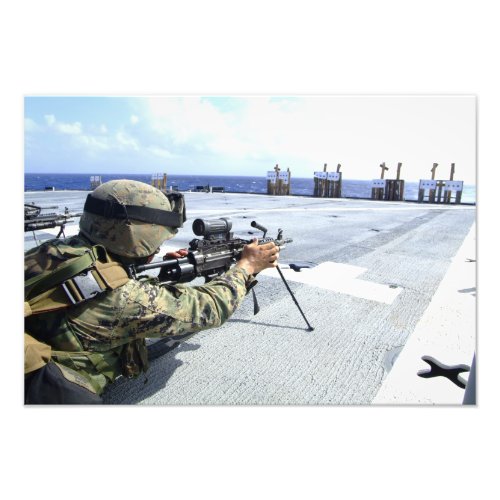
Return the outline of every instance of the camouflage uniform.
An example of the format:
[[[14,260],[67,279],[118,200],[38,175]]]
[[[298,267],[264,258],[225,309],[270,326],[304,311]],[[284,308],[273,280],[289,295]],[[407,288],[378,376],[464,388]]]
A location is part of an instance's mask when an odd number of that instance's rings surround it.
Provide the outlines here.
[[[144,338],[168,337],[173,344],[184,341],[200,330],[219,326],[227,320],[243,300],[252,279],[242,268],[234,268],[205,285],[192,287],[187,285],[161,286],[153,281],[129,280],[117,288],[103,291],[93,298],[50,312],[42,308],[40,313],[25,317],[25,331],[34,338],[52,346],[51,359],[67,370],[77,383],[99,394],[122,373],[132,377],[148,367]],[[47,275],[80,252],[97,244],[104,246],[114,261],[126,264],[139,261],[152,255],[164,241],[173,237],[185,220],[184,202],[182,197],[164,194],[151,186],[135,181],[119,180],[105,183],[88,195],[80,222],[80,235],[62,240],[51,240],[25,253],[25,282],[34,276]]]
[[[146,338],[168,337],[174,343],[183,342],[199,331],[219,326],[229,318],[240,304],[245,296],[250,278],[247,272],[240,268],[235,268],[216,278],[206,285],[192,286],[182,284],[161,286],[152,281],[130,280],[119,288],[102,292],[94,298],[67,308],[26,317],[25,324],[26,330],[35,338],[50,345],[53,350],[52,356],[59,363],[75,370],[89,380],[96,393],[100,395],[107,384],[114,381],[122,372],[124,346]],[[25,253],[25,279],[54,269],[61,264],[74,249],[93,246],[87,239],[80,235],[62,240],[52,240]],[[70,356],[63,352],[75,353]]]

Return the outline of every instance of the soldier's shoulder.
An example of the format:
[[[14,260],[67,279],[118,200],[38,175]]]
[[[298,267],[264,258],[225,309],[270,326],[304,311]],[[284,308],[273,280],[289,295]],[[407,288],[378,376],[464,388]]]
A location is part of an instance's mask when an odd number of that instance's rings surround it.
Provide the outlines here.
[[[74,236],[64,239],[53,239],[45,241],[40,245],[25,252],[24,258],[25,270],[25,279],[28,279],[34,275],[53,270],[67,260],[83,254],[89,247],[88,242],[78,236]]]
[[[25,251],[25,257],[40,254],[59,254],[64,253],[66,249],[73,251],[79,248],[85,249],[90,247],[92,245],[85,238],[79,235],[75,235],[67,238],[57,238],[46,240],[38,246]]]

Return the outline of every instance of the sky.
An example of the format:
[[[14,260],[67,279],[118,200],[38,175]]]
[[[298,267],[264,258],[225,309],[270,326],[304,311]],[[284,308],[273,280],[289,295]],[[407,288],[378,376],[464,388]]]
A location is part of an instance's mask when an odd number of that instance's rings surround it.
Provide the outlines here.
[[[469,95],[423,96],[339,96],[315,95],[278,96],[269,96],[24,96],[24,152],[26,173],[149,174],[155,173],[205,175],[242,175],[262,177],[277,164],[283,169],[289,168],[294,177],[311,177],[326,164],[329,171],[336,171],[339,162],[345,179],[380,179],[382,161],[389,167],[384,178],[396,178],[398,161],[402,163],[401,178],[411,181],[431,178],[432,163],[438,163],[435,179],[449,179],[451,163],[455,163],[455,179],[475,185],[476,171],[476,97]]]

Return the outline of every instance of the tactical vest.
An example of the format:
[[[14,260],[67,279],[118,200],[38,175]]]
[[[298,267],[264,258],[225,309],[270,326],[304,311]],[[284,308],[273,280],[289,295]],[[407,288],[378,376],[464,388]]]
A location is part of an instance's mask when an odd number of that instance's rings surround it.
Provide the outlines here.
[[[128,282],[130,278],[121,264],[112,260],[102,245],[89,247],[69,245],[62,240],[54,240],[44,245],[57,254],[57,264],[53,266],[55,258],[45,258],[46,262],[32,272],[33,276],[29,277],[25,282],[24,308],[25,318],[31,316],[72,307],[83,302],[94,298],[103,291],[116,289]],[[55,363],[67,380],[99,395],[102,390],[103,384],[102,380],[98,380],[83,369],[83,360],[90,361],[95,373],[109,378],[110,356],[114,356],[113,361],[119,356],[121,360],[122,374],[128,377],[133,377],[148,369],[147,352],[144,339],[129,341],[112,353],[81,351],[57,351],[52,349],[50,345],[33,337],[29,332],[25,332],[25,375],[29,375],[50,363]],[[58,252],[59,247],[64,250]]]

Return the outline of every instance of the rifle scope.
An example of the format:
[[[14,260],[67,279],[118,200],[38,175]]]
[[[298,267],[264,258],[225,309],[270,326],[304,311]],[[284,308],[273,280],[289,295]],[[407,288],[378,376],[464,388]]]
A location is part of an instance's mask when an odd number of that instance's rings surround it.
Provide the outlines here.
[[[208,239],[218,239],[220,238],[225,239],[229,233],[232,227],[232,221],[227,218],[220,218],[218,219],[211,219],[209,220],[197,219],[193,222],[192,229],[194,234],[198,236],[202,236]]]

